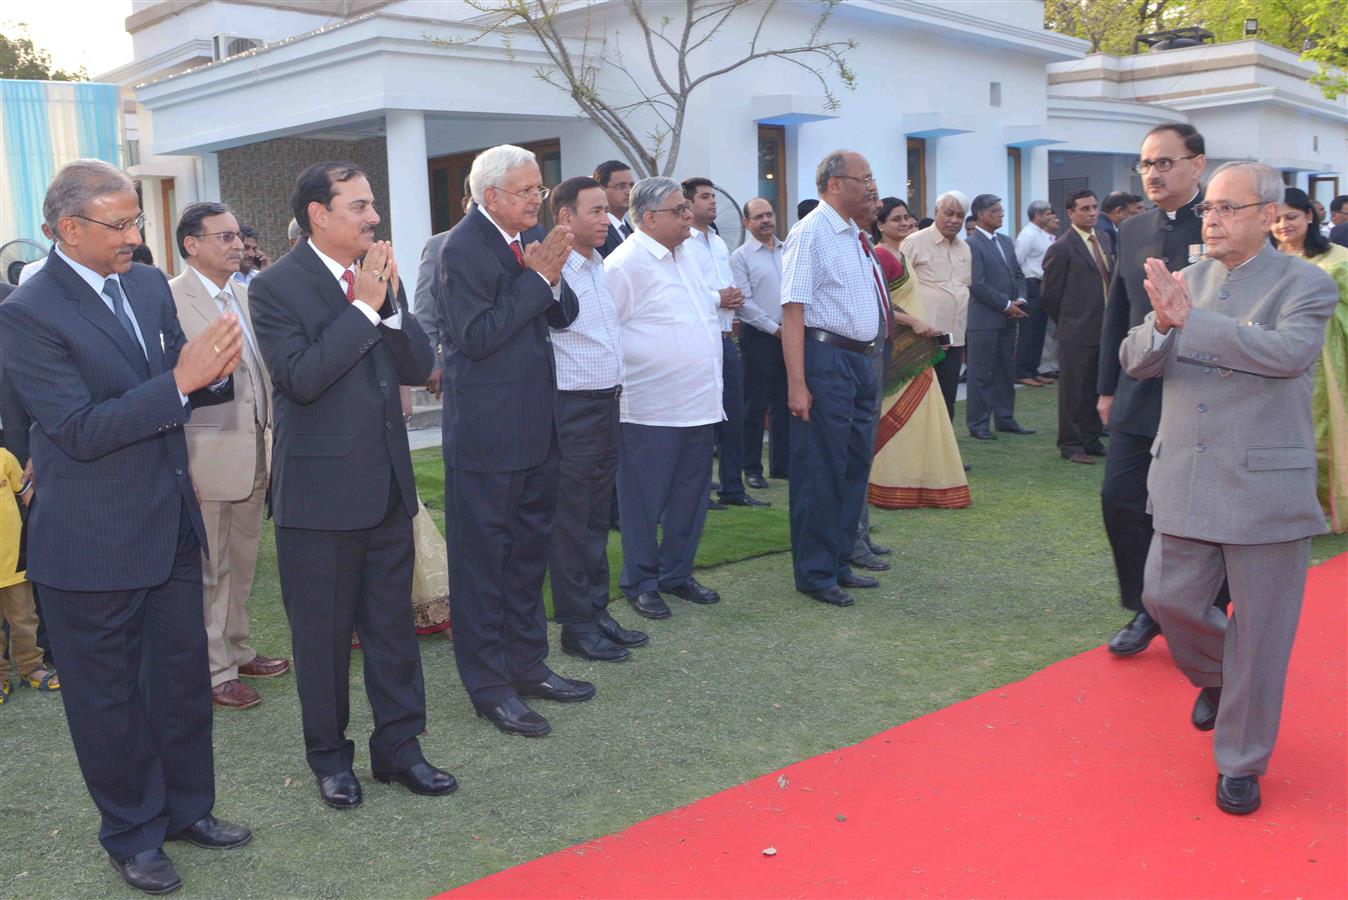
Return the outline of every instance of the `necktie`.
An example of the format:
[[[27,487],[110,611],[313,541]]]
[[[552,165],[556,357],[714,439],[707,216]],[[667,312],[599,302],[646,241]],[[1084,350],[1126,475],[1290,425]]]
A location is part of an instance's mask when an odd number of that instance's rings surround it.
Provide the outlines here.
[[[1005,265],[1010,271],[1010,266],[1005,252],[997,238],[997,234],[994,234],[991,239],[993,244],[996,248]]]
[[[1090,247],[1095,260],[1096,265],[1106,289],[1107,294],[1110,273],[1108,264],[1101,251],[1095,235],[1091,234],[1088,239],[1088,243]]]
[[[355,277],[352,271],[349,269],[344,271],[341,276],[341,280],[346,283],[346,297],[349,303],[355,301],[354,292],[354,285]]]
[[[518,263],[522,266],[525,264],[519,239],[513,240],[509,245]]]
[[[891,337],[891,325],[888,311],[887,294],[880,278],[870,245],[865,232],[859,231],[858,236],[878,291],[879,307],[879,312],[884,331],[886,341]]]
[[[112,300],[115,316],[134,344],[142,349],[142,353],[145,354],[145,349],[138,337],[135,326],[126,310],[124,299],[117,280],[109,277],[105,282],[102,293]]]
[[[618,230],[624,239],[631,236],[633,229],[624,219],[621,224]]]
[[[222,312],[234,312],[239,319],[240,325],[244,332],[244,338],[241,363],[247,373],[253,388],[253,402],[256,422],[265,423],[265,399],[262,395],[262,386],[258,376],[251,340],[241,312],[234,303],[229,290],[222,290],[215,298]]]

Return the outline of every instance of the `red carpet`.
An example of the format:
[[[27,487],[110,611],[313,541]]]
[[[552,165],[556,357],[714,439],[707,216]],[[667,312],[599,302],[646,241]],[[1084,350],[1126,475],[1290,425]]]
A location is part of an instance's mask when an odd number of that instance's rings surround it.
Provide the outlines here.
[[[605,837],[519,866],[458,889],[454,895],[490,897],[766,897],[770,896],[1137,897],[1348,897],[1348,751],[1345,656],[1348,622],[1348,558],[1347,554],[1311,570],[1299,636],[1292,660],[1280,740],[1263,786],[1264,807],[1251,817],[1231,817],[1215,809],[1211,735],[1192,730],[1187,718],[1195,692],[1174,668],[1160,640],[1141,656],[1117,661],[1100,648],[1056,664],[1026,679],[886,731],[856,746],[813,758]]]

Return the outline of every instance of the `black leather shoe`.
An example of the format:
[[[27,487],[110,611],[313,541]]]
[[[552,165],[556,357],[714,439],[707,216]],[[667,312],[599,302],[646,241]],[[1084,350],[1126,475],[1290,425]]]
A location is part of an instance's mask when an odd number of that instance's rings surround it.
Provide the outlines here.
[[[246,845],[252,838],[251,832],[248,828],[221,820],[209,814],[175,835],[170,839],[184,841],[203,849],[229,849]]]
[[[488,709],[476,709],[477,715],[486,719],[503,732],[510,734],[517,734],[527,737],[540,737],[548,735],[552,729],[546,719],[531,709],[517,696],[513,696]]]
[[[624,647],[637,647],[646,645],[649,641],[649,636],[641,631],[624,628],[605,610],[598,615],[597,622],[600,632],[614,643]]]
[[[1112,637],[1108,644],[1109,651],[1116,656],[1129,656],[1140,652],[1146,648],[1154,637],[1160,633],[1160,627],[1146,611],[1139,611],[1133,619]]]
[[[414,794],[426,796],[444,796],[452,793],[459,787],[454,776],[423,761],[401,772],[385,773],[373,772],[376,781],[386,784],[393,782],[400,783]]]
[[[751,474],[745,477],[745,483],[748,487],[758,489],[765,489],[769,487],[768,481],[760,474]]]
[[[879,586],[879,581],[872,577],[849,573],[838,577],[838,586],[841,588],[874,588]]]
[[[1022,435],[1029,435],[1037,433],[1035,429],[1029,429],[1022,426],[1013,420],[1009,423],[996,426],[998,431]]]
[[[719,593],[702,585],[690,576],[687,582],[673,589],[662,589],[662,593],[669,593],[682,599],[698,604],[705,605],[717,603],[720,599]]]
[[[1217,717],[1221,694],[1221,687],[1206,687],[1201,689],[1194,705],[1191,715],[1191,721],[1194,727],[1201,731],[1210,731],[1214,729]]]
[[[669,618],[672,614],[669,608],[659,593],[654,591],[639,593],[636,597],[629,597],[628,600],[635,612],[646,618],[659,620]]]
[[[593,661],[618,662],[627,660],[631,654],[627,649],[615,643],[600,631],[577,633],[568,631],[564,626],[561,637],[560,644],[562,651],[570,655]]]
[[[770,501],[762,501],[746,495],[740,497],[729,499],[722,498],[721,502],[727,506],[756,507],[769,507],[772,505]]]
[[[1086,447],[1084,452],[1088,455],[1096,457],[1107,457],[1107,450],[1103,445],[1096,443]]]
[[[1261,796],[1257,775],[1234,777],[1219,774],[1217,782],[1216,797],[1217,806],[1223,811],[1233,815],[1249,815],[1261,807]]]
[[[854,602],[853,598],[840,588],[835,586],[831,586],[814,590],[804,590],[800,592],[820,602],[841,607],[851,606]]]
[[[997,436],[985,429],[981,429],[979,430],[971,430],[970,435],[973,439],[988,441],[993,441],[998,440]]]
[[[869,552],[861,556],[850,558],[846,560],[847,564],[865,569],[871,571],[888,571],[891,567],[890,563],[878,557],[873,552]]]
[[[182,880],[172,861],[161,848],[147,850],[125,859],[110,858],[111,864],[128,886],[147,894],[158,895],[171,893],[181,887]]]
[[[353,771],[348,770],[333,775],[319,777],[318,781],[321,799],[328,806],[339,809],[350,809],[360,805],[363,798],[360,784]]]
[[[527,683],[516,683],[516,691],[523,697],[534,697],[564,703],[587,701],[595,696],[596,692],[595,686],[589,682],[578,680],[571,680],[554,673],[543,681]]]
[[[878,556],[886,556],[892,554],[893,550],[891,547],[876,544],[868,539],[866,542],[871,553]]]
[[[728,507],[714,499],[709,500],[708,510],[713,511],[724,510]]]

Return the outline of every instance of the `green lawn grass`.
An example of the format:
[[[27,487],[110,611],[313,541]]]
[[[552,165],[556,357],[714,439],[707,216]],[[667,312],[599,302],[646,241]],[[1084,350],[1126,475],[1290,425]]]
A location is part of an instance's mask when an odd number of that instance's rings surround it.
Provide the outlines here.
[[[293,677],[255,682],[266,701],[253,711],[216,713],[217,814],[252,826],[254,843],[239,851],[217,854],[174,843],[170,849],[185,878],[184,897],[421,897],[623,827],[803,758],[857,742],[876,732],[1032,673],[1050,663],[1098,645],[1123,623],[1097,503],[1102,468],[1062,463],[1054,447],[1055,391],[1049,388],[1018,392],[1019,420],[1040,433],[985,443],[960,438],[971,472],[972,507],[964,511],[871,511],[876,540],[895,546],[894,569],[848,610],[825,607],[794,592],[786,546],[786,483],[754,495],[773,500],[773,509],[710,512],[697,577],[725,598],[715,607],[699,607],[671,598],[674,615],[668,622],[643,623],[619,600],[613,609],[620,622],[649,630],[653,640],[622,665],[587,663],[553,652],[557,671],[597,683],[597,700],[569,707],[537,703],[555,729],[544,741],[508,738],[476,718],[459,683],[449,641],[435,636],[421,640],[429,709],[425,754],[457,775],[462,789],[449,799],[420,798],[368,778],[369,711],[361,689],[359,663],[353,666],[351,727],[367,800],[358,811],[341,813],[321,806],[305,763]],[[124,894],[95,840],[99,820],[80,779],[58,700],[21,687],[0,713],[0,896],[53,897]],[[252,604],[254,646],[268,655],[286,655],[290,650],[268,527]],[[438,509],[442,482],[436,450],[416,454],[423,499]],[[1316,562],[1348,550],[1348,536],[1317,538],[1312,552]],[[616,574],[619,550],[615,536],[609,547]]]

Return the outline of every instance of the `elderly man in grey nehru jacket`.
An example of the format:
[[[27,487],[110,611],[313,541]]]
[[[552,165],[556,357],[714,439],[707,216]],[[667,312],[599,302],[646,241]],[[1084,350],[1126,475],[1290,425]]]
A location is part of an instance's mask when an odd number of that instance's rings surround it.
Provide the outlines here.
[[[1228,163],[1216,171],[1196,212],[1202,217],[1207,259],[1173,274],[1160,259],[1147,259],[1145,288],[1154,310],[1128,334],[1119,352],[1123,368],[1136,379],[1163,377],[1161,419],[1147,484],[1155,534],[1146,562],[1143,602],[1161,627],[1177,664],[1217,714],[1194,724],[1216,730],[1217,806],[1230,814],[1250,814],[1260,807],[1258,776],[1266,771],[1278,730],[1286,672],[1302,601],[1311,536],[1327,530],[1316,496],[1316,454],[1311,412],[1312,367],[1321,349],[1327,321],[1337,302],[1337,288],[1327,274],[1301,259],[1277,253],[1266,239],[1285,189],[1278,171],[1256,163]],[[1224,579],[1229,582],[1234,609],[1229,620],[1211,602]]]

